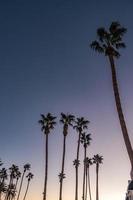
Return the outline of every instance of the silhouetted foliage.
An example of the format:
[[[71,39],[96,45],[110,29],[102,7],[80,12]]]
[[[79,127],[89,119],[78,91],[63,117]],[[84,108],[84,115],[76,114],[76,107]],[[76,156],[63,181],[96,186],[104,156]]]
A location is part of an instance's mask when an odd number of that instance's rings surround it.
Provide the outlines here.
[[[16,195],[18,194],[17,198],[21,197],[20,196],[20,192],[22,188],[22,184],[23,180],[22,179],[24,179],[24,173],[25,175],[26,171],[29,171],[30,169],[30,164],[28,164],[24,165],[24,168],[22,177],[20,184],[19,188],[18,186],[17,188],[18,184],[18,180],[19,181],[21,177],[21,173],[18,166],[13,164],[9,169],[4,168],[4,166],[1,170],[0,168],[0,200],[11,200],[15,199]],[[3,164],[4,163],[0,164],[3,165]],[[28,176],[27,174],[26,178]],[[30,172],[29,174],[31,174]]]

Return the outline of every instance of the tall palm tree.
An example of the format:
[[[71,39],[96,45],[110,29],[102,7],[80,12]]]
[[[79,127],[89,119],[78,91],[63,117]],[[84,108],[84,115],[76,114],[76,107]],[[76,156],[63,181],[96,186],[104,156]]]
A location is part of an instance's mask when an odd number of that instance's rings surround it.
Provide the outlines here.
[[[87,170],[86,169],[86,159],[87,155],[86,157],[87,149],[87,148],[90,144],[91,138],[91,134],[87,134],[87,136],[85,132],[83,134],[82,132],[81,139],[81,143],[83,144],[84,150],[84,164],[83,179],[83,191],[82,196],[83,200],[86,200],[87,197],[86,196],[87,194],[85,196],[85,179]],[[87,178],[86,180],[86,190],[87,188]],[[87,189],[86,192],[87,193]]]
[[[46,200],[47,192],[47,185],[48,169],[48,136],[51,130],[55,128],[54,127],[56,124],[55,119],[57,118],[51,115],[53,114],[49,113],[46,116],[42,114],[41,115],[41,120],[38,121],[41,126],[41,129],[45,136],[46,136],[45,145],[45,172],[44,185],[43,200]]]
[[[88,182],[89,194],[90,200],[92,200],[91,193],[91,189],[90,176],[90,166],[93,164],[92,159],[87,157],[86,160],[86,169],[88,178]]]
[[[16,173],[16,177],[15,190],[17,189],[18,182],[21,177],[21,173],[18,168],[18,171]]]
[[[81,135],[85,129],[86,130],[88,127],[89,122],[87,119],[86,121],[84,117],[80,117],[82,118],[78,118],[76,119],[74,128],[75,128],[78,134],[78,140],[77,149],[76,158],[73,162],[73,163],[75,167],[75,180],[76,178],[75,183],[75,200],[78,200],[78,168],[80,163],[79,158],[80,143]]]
[[[74,118],[74,116],[70,114],[67,114],[67,115],[63,113],[61,113],[61,117],[60,121],[63,125],[63,147],[62,162],[61,173],[59,175],[60,187],[59,196],[59,200],[62,200],[62,192],[63,180],[65,177],[64,170],[65,162],[66,146],[66,138],[68,134],[68,128],[69,126],[73,126]]]
[[[102,164],[103,158],[104,157],[97,154],[95,155],[94,155],[93,159],[93,163],[97,164],[96,165],[96,200],[99,200],[99,165]]]
[[[119,119],[122,132],[126,147],[130,161],[131,165],[131,179],[133,179],[133,152],[126,125],[122,108],[121,103],[119,92],[117,79],[115,65],[114,58],[119,58],[120,54],[118,50],[121,48],[125,48],[125,44],[122,40],[123,35],[126,33],[127,29],[123,27],[117,22],[112,22],[108,30],[102,27],[97,29],[97,32],[98,40],[93,41],[90,46],[91,46],[91,48],[100,53],[104,53],[103,54],[108,57],[110,63],[112,76],[113,92],[114,90],[115,101]]]
[[[18,193],[17,200],[19,200],[20,195],[21,191],[24,178],[26,171],[29,171],[31,167],[30,164],[29,165],[28,163],[24,165],[24,167],[22,175],[19,189]]]
[[[28,178],[27,186],[26,189],[23,200],[27,199],[26,198],[29,187],[29,185],[32,178],[33,180],[33,176],[34,176],[30,171],[26,177],[27,178]]]

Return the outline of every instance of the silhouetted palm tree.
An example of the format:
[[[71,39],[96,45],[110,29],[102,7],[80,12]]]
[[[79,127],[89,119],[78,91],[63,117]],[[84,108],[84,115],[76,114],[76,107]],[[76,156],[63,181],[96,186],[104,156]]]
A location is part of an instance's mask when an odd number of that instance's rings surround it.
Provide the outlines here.
[[[61,173],[59,174],[60,188],[59,196],[59,200],[62,200],[62,193],[63,179],[65,178],[64,169],[65,161],[66,145],[66,137],[68,134],[68,128],[69,126],[73,126],[74,118],[74,116],[69,114],[65,115],[64,113],[61,113],[61,117],[60,121],[63,125],[63,151],[62,160],[62,164]]]
[[[5,182],[6,179],[7,181],[7,175],[8,177],[7,172],[8,171],[4,168],[3,167],[0,171],[0,200],[1,200],[2,193],[6,193],[7,191],[7,186]]]
[[[5,198],[5,200],[9,200],[13,197],[15,196],[15,188],[14,181],[16,177],[16,174],[19,169],[18,166],[17,166],[13,164],[9,169],[10,170],[10,174],[9,178],[10,176],[8,187]],[[14,194],[13,196],[13,192],[14,190]]]
[[[83,144],[84,150],[84,164],[83,179],[83,191],[82,196],[83,200],[86,200],[87,197],[85,196],[88,194],[85,195],[85,188],[87,189],[87,179],[86,180],[86,188],[85,186],[85,179],[87,170],[86,169],[86,159],[87,147],[90,145],[91,137],[90,138],[91,134],[87,134],[87,136],[85,132],[83,134],[82,132],[81,139],[81,143]],[[86,194],[87,192],[87,191],[86,189]]]
[[[114,59],[114,58],[118,58],[120,55],[119,51],[117,51],[121,48],[125,48],[125,43],[122,42],[122,38],[125,33],[126,33],[127,29],[123,27],[117,22],[112,22],[108,30],[102,27],[103,28],[98,28],[97,31],[98,40],[93,41],[90,46],[91,46],[91,48],[100,53],[104,53],[104,55],[108,57],[110,63],[112,76],[112,81],[115,99],[116,105],[117,110],[120,123],[123,136],[128,154],[130,161],[132,169],[131,172],[131,179],[133,179],[133,152],[127,129],[126,125],[122,108],[121,103],[119,92],[117,79],[115,66]]]
[[[0,182],[0,200],[2,199],[2,195],[5,195],[7,191],[7,186],[5,182]]]
[[[20,195],[22,187],[23,181],[26,171],[29,171],[31,166],[30,167],[30,163],[29,165],[28,163],[24,165],[24,169],[22,175],[19,189],[18,193],[17,200],[19,200]]]
[[[29,187],[29,186],[31,179],[33,179],[34,174],[33,176],[33,174],[29,172],[27,176],[25,177],[29,179],[28,180],[25,194],[23,200],[27,199],[26,198]]]
[[[93,164],[92,159],[87,157],[86,160],[85,164],[86,162],[86,169],[88,178],[88,182],[89,194],[90,200],[92,200],[91,193],[91,187],[90,178],[90,174],[89,170],[91,165]]]
[[[18,168],[18,171],[16,173],[16,177],[15,190],[17,189],[18,181],[21,177],[21,173]]]
[[[51,130],[55,128],[54,127],[56,124],[55,119],[57,118],[51,115],[53,114],[49,113],[46,116],[42,114],[41,115],[41,120],[39,120],[39,124],[41,125],[41,129],[46,137],[45,150],[45,176],[44,185],[43,200],[46,200],[47,184],[48,168],[48,136]]]
[[[75,177],[76,179],[75,184],[76,182],[75,187],[75,200],[78,200],[78,168],[80,163],[79,158],[80,142],[81,134],[82,134],[84,130],[88,128],[89,121],[84,119],[84,117],[80,117],[82,118],[78,118],[76,119],[74,128],[75,128],[78,134],[78,140],[76,158],[73,162],[73,163],[75,167]]]
[[[7,198],[8,200],[12,200],[15,196],[16,195],[15,184],[11,183],[9,186],[8,191],[8,197]]]
[[[99,176],[98,177],[99,173],[99,166],[101,163],[102,165],[103,157],[97,154],[98,155],[94,155],[93,159],[93,163],[97,164],[96,165],[96,200],[99,200],[99,188],[98,186],[99,182],[99,178],[98,180]]]

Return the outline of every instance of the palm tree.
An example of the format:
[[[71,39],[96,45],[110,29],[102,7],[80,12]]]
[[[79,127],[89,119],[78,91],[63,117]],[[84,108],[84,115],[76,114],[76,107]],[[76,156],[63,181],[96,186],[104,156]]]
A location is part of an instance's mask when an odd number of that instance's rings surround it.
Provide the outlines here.
[[[91,200],[92,200],[91,194],[91,190],[90,177],[90,171],[89,173],[90,169],[89,171],[91,165],[93,164],[92,159],[87,157],[86,160],[86,168],[88,179],[89,195],[90,199]]]
[[[5,194],[6,194],[7,190],[7,186],[5,182],[0,182],[0,200],[2,199],[2,195]]]
[[[7,170],[4,168],[3,167],[0,171],[0,200],[1,200],[2,193],[6,193],[7,191],[7,187],[5,181],[6,180],[7,180],[8,175],[7,174]]]
[[[99,173],[99,165],[102,164],[103,158],[104,157],[97,154],[95,155],[94,155],[93,159],[93,163],[97,164],[96,165],[96,200],[99,200],[99,186],[98,188],[99,178],[98,180],[99,176],[98,177]]]
[[[75,187],[75,200],[78,200],[78,168],[80,163],[79,158],[80,143],[81,135],[85,129],[86,130],[88,127],[89,121],[84,119],[84,117],[80,117],[82,118],[78,118],[76,119],[74,128],[75,128],[78,134],[78,140],[77,149],[76,158],[73,162],[73,163],[75,167],[75,177],[76,179],[75,184],[76,182]]]
[[[59,200],[62,200],[62,193],[63,179],[65,178],[64,169],[65,162],[66,146],[66,138],[68,134],[68,128],[69,126],[73,126],[74,118],[74,116],[70,114],[65,115],[64,113],[61,113],[61,117],[60,121],[63,125],[63,149],[62,160],[62,164],[61,173],[59,175],[60,189],[59,196]]]
[[[85,179],[87,170],[86,169],[86,159],[87,147],[90,145],[91,137],[90,138],[91,134],[87,134],[87,136],[85,132],[83,134],[82,132],[81,139],[81,143],[83,144],[84,150],[84,164],[83,179],[83,194],[82,192],[83,195],[82,196],[83,200],[86,200],[87,197],[86,196],[87,194],[85,196]],[[86,180],[86,190],[87,188],[87,178]],[[87,193],[87,189],[86,192]]]
[[[24,165],[24,168],[23,173],[21,179],[20,185],[18,193],[17,200],[19,200],[20,195],[22,187],[23,181],[26,171],[29,171],[31,166],[30,167],[30,163],[29,165],[28,163]]]
[[[126,125],[122,108],[121,103],[119,92],[117,79],[115,66],[114,59],[115,58],[119,58],[120,54],[118,50],[121,48],[125,48],[125,44],[122,40],[123,35],[126,33],[127,29],[123,27],[117,22],[112,22],[109,28],[109,30],[107,30],[104,28],[98,28],[97,31],[98,40],[93,41],[90,46],[91,46],[91,48],[100,53],[104,53],[104,55],[108,57],[110,63],[112,76],[113,92],[114,90],[115,101],[119,119],[122,132],[126,147],[130,161],[131,165],[131,179],[133,179],[133,152]]]
[[[9,169],[10,171],[10,176],[8,188],[6,193],[5,200],[9,200],[8,199],[10,200],[11,197],[14,197],[15,193],[15,188],[14,183],[13,183],[16,177],[16,173],[17,173],[19,169],[18,166],[17,166],[13,164]],[[13,192],[14,190],[14,194],[13,196]]]
[[[55,119],[57,118],[51,115],[53,114],[49,113],[46,116],[42,114],[41,115],[41,120],[38,121],[41,126],[41,129],[45,136],[46,136],[45,149],[45,174],[44,185],[43,200],[46,200],[47,190],[47,185],[48,169],[48,136],[51,130],[55,128],[54,127],[56,124]]]
[[[8,198],[6,199],[11,200],[15,197],[16,194],[15,185],[16,184],[11,183],[9,186],[8,191]]]
[[[15,190],[17,189],[18,181],[20,177],[21,179],[21,173],[18,168],[18,171],[16,173],[16,177]]]
[[[0,182],[5,182],[6,178],[7,180],[8,175],[7,174],[7,170],[4,168],[3,167],[0,171]]]
[[[29,187],[29,186],[31,179],[33,179],[34,174],[33,176],[33,174],[29,172],[27,176],[25,177],[29,179],[28,180],[25,194],[23,200],[27,199],[26,198]]]

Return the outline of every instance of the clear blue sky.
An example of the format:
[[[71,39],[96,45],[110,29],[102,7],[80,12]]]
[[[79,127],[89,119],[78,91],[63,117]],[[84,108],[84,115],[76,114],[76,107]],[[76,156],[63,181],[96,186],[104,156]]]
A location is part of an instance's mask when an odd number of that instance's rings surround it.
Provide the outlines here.
[[[91,121],[89,132],[92,132],[93,141],[89,151],[91,155],[98,153],[102,154],[104,158],[104,163],[101,169],[101,196],[103,200],[120,200],[124,198],[130,167],[116,113],[112,89],[109,64],[106,58],[93,52],[89,47],[90,42],[96,38],[96,30],[99,26],[103,26],[107,27],[112,21],[118,20],[123,26],[127,27],[128,31],[124,38],[127,48],[121,51],[122,56],[116,62],[123,107],[130,135],[132,142],[133,138],[132,132],[133,128],[132,122],[133,114],[133,96],[132,92],[133,78],[132,56],[133,48],[133,25],[132,21],[133,17],[133,4],[132,0],[114,0],[110,1],[106,0],[65,0],[1,0],[0,3],[0,136],[0,157],[7,166],[14,163],[22,166],[25,162],[30,162],[35,176],[31,194],[35,196],[30,200],[36,200],[42,197],[44,166],[43,149],[44,140],[43,135],[37,122],[40,118],[40,113],[45,113],[50,112],[59,117],[60,112],[70,112],[77,116],[83,116]],[[53,196],[58,199],[58,192],[59,188],[58,179],[58,174],[60,170],[62,150],[62,138],[61,127],[59,125],[50,137],[50,172],[49,183],[54,192],[49,194],[48,200],[52,200]],[[65,197],[64,200],[72,200],[74,193],[74,169],[72,165],[72,161],[75,157],[75,148],[77,135],[72,132],[68,138],[68,149],[66,171],[69,177],[65,181],[64,193]],[[93,184],[95,180],[94,170],[92,170]],[[37,191],[33,189],[39,187]]]

